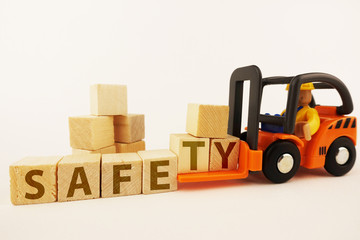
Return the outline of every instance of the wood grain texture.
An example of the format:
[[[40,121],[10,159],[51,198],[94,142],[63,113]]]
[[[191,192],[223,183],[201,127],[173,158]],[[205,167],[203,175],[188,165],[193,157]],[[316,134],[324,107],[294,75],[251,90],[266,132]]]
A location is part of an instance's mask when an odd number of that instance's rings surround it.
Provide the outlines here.
[[[113,117],[109,116],[92,116],[88,115],[88,116],[69,117],[70,144],[72,148],[88,150],[98,150],[98,149],[110,146],[114,144],[114,134]]]
[[[199,138],[192,136],[188,134],[170,134],[170,150],[176,154],[178,158],[178,173],[203,172],[209,171],[209,148],[210,142],[209,138]]]
[[[102,166],[101,197],[111,197],[131,195],[137,194],[141,194],[142,188],[142,169],[143,161],[137,153],[120,153],[116,154],[102,154]]]
[[[229,107],[224,105],[210,105],[192,104],[188,104],[187,116],[186,131],[192,135],[197,137],[220,138],[226,138],[227,134],[229,113]]]
[[[127,85],[101,84],[94,84],[96,85],[91,85],[90,90],[90,102],[91,114],[96,115],[127,115],[128,108],[127,105]]]
[[[53,202],[57,201],[57,163],[61,160],[62,156],[51,156],[49,157],[26,157],[10,165],[9,169],[10,179],[10,184],[11,202],[15,205],[27,204],[44,203]]]
[[[209,167],[210,171],[231,170],[236,170],[238,166],[239,154],[240,143],[240,139],[233,136],[229,135],[224,139],[210,139],[210,160]]]
[[[132,153],[145,150],[145,142],[143,141],[137,141],[139,142],[129,143],[115,143],[116,148],[116,152],[119,153]]]
[[[165,192],[177,190],[177,158],[175,154],[168,150],[152,150],[148,151],[139,151],[138,154],[142,158],[143,162],[143,185],[142,190],[143,194],[148,194]]]
[[[116,153],[116,147],[115,145],[111,145],[111,146],[106,147],[96,150],[91,150],[77,149],[73,148],[72,150],[72,154],[74,155],[79,154],[89,154],[98,153],[105,154]]]
[[[89,199],[98,198],[100,197],[100,170],[101,154],[81,154],[79,155],[69,155],[64,157],[58,164],[58,201],[68,201]]]
[[[142,114],[130,114],[126,116],[114,116],[114,124],[115,138],[115,142],[128,143],[132,143],[138,141],[139,141],[145,138],[145,122],[144,115]]]

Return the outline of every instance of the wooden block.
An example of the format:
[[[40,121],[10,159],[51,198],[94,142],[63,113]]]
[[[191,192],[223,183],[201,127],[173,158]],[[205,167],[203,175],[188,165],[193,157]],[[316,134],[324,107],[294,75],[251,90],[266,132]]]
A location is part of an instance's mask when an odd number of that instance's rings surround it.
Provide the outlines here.
[[[101,148],[107,147],[114,144],[114,134],[113,117],[107,116],[80,116],[76,117],[69,117],[70,143],[72,148],[88,150],[97,150]]]
[[[139,151],[138,154],[142,158],[143,162],[143,186],[142,190],[143,194],[148,194],[165,192],[177,190],[177,158],[175,154],[168,150],[152,150],[148,151]]]
[[[210,171],[229,170],[235,170],[237,169],[239,157],[240,139],[234,136],[228,135],[228,137],[224,139],[211,139],[210,142],[210,168],[209,166]]]
[[[77,149],[73,148],[72,150],[72,154],[74,155],[79,154],[89,154],[98,153],[105,154],[116,153],[116,146],[114,145],[110,145],[112,146],[102,148],[97,150],[91,150]]]
[[[67,201],[100,198],[100,168],[101,154],[81,154],[79,155],[69,155],[64,157],[58,164],[58,201]]]
[[[176,154],[178,158],[178,173],[203,172],[209,171],[209,148],[210,142],[209,138],[200,138],[194,137],[188,134],[170,134],[170,150]]]
[[[91,114],[96,115],[127,115],[127,88],[125,85],[103,84],[95,84],[90,87],[90,96]]]
[[[220,138],[226,138],[227,136],[228,123],[229,113],[229,107],[221,105],[210,105],[192,104],[188,104],[186,131],[191,134],[197,137]]]
[[[58,156],[52,156],[50,157],[27,157],[10,165],[9,169],[10,179],[11,202],[15,205],[41,203],[55,202],[57,199],[57,165],[62,157]]]
[[[142,167],[143,163],[142,160],[137,153],[120,153],[116,154],[102,154],[102,166],[101,197],[108,197],[123,196],[128,195],[141,194],[142,186]]]
[[[142,114],[130,114],[126,116],[114,116],[114,124],[115,138],[115,142],[128,143],[139,141],[145,138],[145,126],[144,115]]]
[[[115,143],[116,148],[116,152],[119,153],[131,153],[145,150],[145,142],[143,141],[137,141],[139,142],[129,143]]]

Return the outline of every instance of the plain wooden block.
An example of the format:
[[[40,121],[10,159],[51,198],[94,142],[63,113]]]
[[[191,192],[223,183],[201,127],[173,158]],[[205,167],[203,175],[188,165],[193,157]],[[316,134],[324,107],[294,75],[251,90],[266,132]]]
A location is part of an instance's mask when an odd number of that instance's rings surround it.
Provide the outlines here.
[[[102,166],[101,197],[108,197],[123,196],[130,195],[141,194],[142,188],[142,169],[143,161],[137,153],[120,153],[116,154],[102,154]]]
[[[137,141],[139,142],[129,143],[115,143],[116,148],[116,152],[119,153],[131,153],[145,150],[145,142],[143,141]]]
[[[101,154],[81,154],[79,155],[69,155],[64,157],[58,164],[58,201],[68,201],[89,199],[98,198],[100,197],[100,170]]]
[[[97,150],[101,148],[107,147],[114,144],[114,134],[113,117],[109,116],[80,116],[76,117],[69,117],[70,144],[72,148],[88,150]]]
[[[142,114],[130,114],[126,116],[114,116],[114,124],[115,138],[115,142],[128,143],[139,141],[145,138],[145,126],[144,115]]]
[[[126,85],[102,84],[95,84],[90,87],[90,96],[91,114],[96,115],[127,115],[127,89]]]
[[[178,173],[203,172],[209,171],[209,148],[210,142],[209,138],[199,138],[192,136],[188,134],[170,134],[170,150],[174,152],[178,157]]]
[[[10,179],[11,202],[15,205],[27,204],[44,203],[53,202],[57,201],[57,165],[62,157],[58,156],[53,156],[49,157],[27,157],[10,165],[9,169]]]
[[[142,158],[143,162],[143,185],[142,190],[143,194],[148,194],[165,192],[177,190],[177,158],[175,154],[168,150],[152,150],[148,151],[139,151],[138,154]]]
[[[229,107],[224,105],[210,105],[192,104],[188,104],[186,131],[187,132],[197,137],[220,138],[226,138],[227,134],[229,113]]]
[[[72,150],[72,154],[74,155],[79,154],[89,154],[98,153],[105,154],[116,153],[116,147],[115,145],[111,145],[111,146],[106,147],[96,150],[91,150],[77,149],[73,148]]]
[[[236,170],[238,166],[239,154],[240,143],[240,139],[233,136],[229,135],[224,139],[211,139],[210,144],[210,171],[229,170]]]

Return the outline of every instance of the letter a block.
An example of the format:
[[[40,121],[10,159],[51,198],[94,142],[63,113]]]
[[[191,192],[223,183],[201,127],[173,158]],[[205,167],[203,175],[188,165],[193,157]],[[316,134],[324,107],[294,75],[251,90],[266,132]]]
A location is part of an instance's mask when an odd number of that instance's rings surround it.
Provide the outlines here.
[[[100,197],[100,166],[101,154],[83,154],[79,155],[72,155],[66,156],[59,162],[58,167],[58,201],[65,201],[80,200],[98,198]]]
[[[142,184],[142,167],[143,163],[141,157],[136,153],[120,153],[116,154],[102,154],[102,185],[101,189],[102,192],[101,197],[108,197],[123,196],[128,195],[141,194]]]
[[[186,127],[186,131],[192,135],[197,137],[220,138],[226,138],[227,134],[229,113],[229,106],[213,105],[188,104],[187,118]]]
[[[239,156],[240,139],[234,136],[228,135],[228,137],[224,139],[211,139],[210,144],[210,171],[229,170],[236,170],[237,168]]]
[[[56,156],[50,157],[27,157],[10,165],[9,169],[10,177],[10,182],[11,200],[14,205],[42,203],[55,202],[57,199],[57,183],[56,181],[57,165],[62,157]]]
[[[152,150],[148,151],[139,151],[138,154],[142,158],[143,162],[143,194],[148,194],[165,192],[177,190],[177,158],[175,154],[168,150]]]
[[[192,136],[188,134],[170,134],[170,150],[174,152],[178,157],[178,173],[203,172],[209,171],[209,145],[210,141],[209,138],[197,138]]]
[[[125,85],[103,84],[95,84],[90,87],[90,97],[91,115],[127,115],[127,88]]]

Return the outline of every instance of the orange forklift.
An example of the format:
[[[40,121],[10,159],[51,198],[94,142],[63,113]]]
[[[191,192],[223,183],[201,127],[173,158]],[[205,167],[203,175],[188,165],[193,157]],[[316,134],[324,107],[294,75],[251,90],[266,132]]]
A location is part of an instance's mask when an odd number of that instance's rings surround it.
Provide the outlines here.
[[[351,96],[347,88],[341,80],[329,74],[323,73],[310,73],[298,75],[294,77],[275,77],[263,78],[260,69],[254,65],[236,69],[231,75],[230,84],[229,104],[230,108],[228,130],[229,134],[240,138],[240,146],[238,168],[234,170],[179,174],[178,182],[194,182],[239,179],[247,178],[249,171],[262,171],[269,180],[275,183],[284,183],[293,177],[300,166],[311,169],[324,167],[326,171],[335,176],[342,176],[351,170],[355,162],[356,156],[356,117],[348,116],[353,110],[353,104]],[[305,83],[312,83],[316,90],[336,89],[342,101],[342,106],[321,106],[316,104],[313,96],[309,105],[317,110],[320,118],[320,126],[318,130],[309,141],[294,135],[298,101],[301,85]],[[280,85],[289,85],[285,115],[278,115],[260,114],[260,109],[263,89],[268,85]],[[244,86],[245,81],[250,81],[248,121],[247,131],[241,132],[242,109]]]

